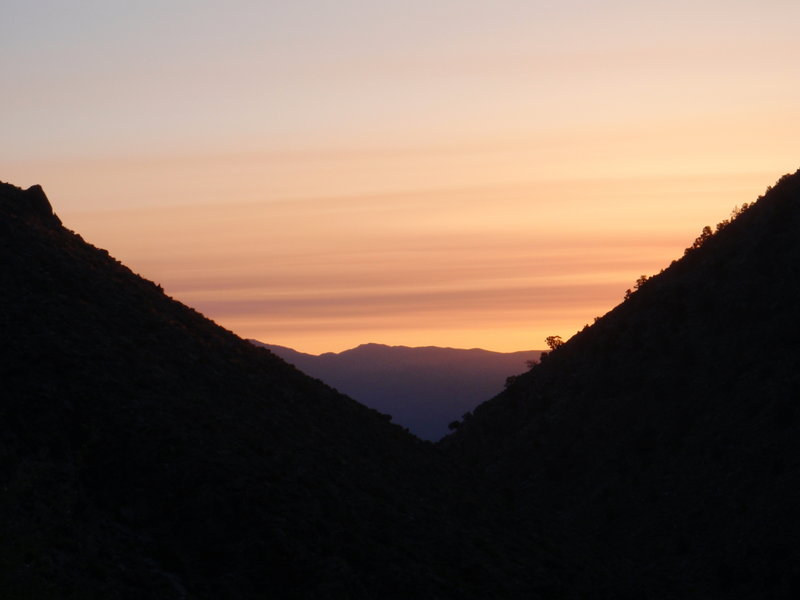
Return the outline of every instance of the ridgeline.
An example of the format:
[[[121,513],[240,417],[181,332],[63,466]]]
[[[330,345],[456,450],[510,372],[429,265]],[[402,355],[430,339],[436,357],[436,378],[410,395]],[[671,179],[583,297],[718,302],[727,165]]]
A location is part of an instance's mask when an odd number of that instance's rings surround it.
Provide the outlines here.
[[[683,256],[656,276],[640,279],[621,304],[548,354],[436,445],[416,439],[387,418],[294,369],[266,349],[257,348],[175,300],[63,226],[38,185],[26,190],[0,183],[0,383],[0,512],[0,590],[8,598],[411,598],[793,598],[800,595],[800,517],[800,411],[800,172],[784,177],[760,199],[698,237]]]

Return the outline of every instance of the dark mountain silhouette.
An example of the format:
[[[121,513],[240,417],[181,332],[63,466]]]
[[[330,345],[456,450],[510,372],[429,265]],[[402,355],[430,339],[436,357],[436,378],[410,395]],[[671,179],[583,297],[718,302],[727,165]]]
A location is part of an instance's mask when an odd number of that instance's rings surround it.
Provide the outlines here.
[[[682,257],[654,278],[641,278],[623,303],[553,351],[500,395],[476,409],[473,416],[441,444],[454,456],[474,466],[487,485],[503,490],[522,527],[530,511],[548,515],[548,530],[566,552],[605,572],[617,598],[800,598],[800,334],[800,172],[784,177],[753,205],[744,207],[714,230],[707,227]]]
[[[492,352],[480,349],[455,349],[451,348],[390,346],[379,344],[364,344],[341,353],[307,354],[285,347],[266,344],[252,340],[256,344],[265,347],[305,373],[316,378],[370,407],[392,416],[394,422],[406,427],[417,436],[429,440],[437,440],[448,432],[448,425],[502,388],[507,378],[526,369],[526,362],[538,359],[541,352],[534,351],[507,353]]]
[[[0,593],[4,598],[157,599],[340,598],[441,598],[546,597],[572,587],[573,573],[583,570],[559,558],[553,546],[516,531],[512,516],[500,509],[495,498],[480,494],[469,472],[446,458],[433,445],[416,439],[382,415],[304,375],[265,349],[258,349],[166,295],[162,291],[62,226],[40,187],[22,189],[0,183],[0,492]]]
[[[0,511],[0,590],[9,598],[599,598],[796,598],[800,592],[800,410],[800,172],[783,178],[762,198],[713,230],[707,227],[683,257],[653,278],[640,278],[623,303],[554,350],[497,396],[476,408],[454,433],[435,445],[416,439],[376,411],[363,406],[205,319],[62,227],[40,187],[24,190],[0,183]]]

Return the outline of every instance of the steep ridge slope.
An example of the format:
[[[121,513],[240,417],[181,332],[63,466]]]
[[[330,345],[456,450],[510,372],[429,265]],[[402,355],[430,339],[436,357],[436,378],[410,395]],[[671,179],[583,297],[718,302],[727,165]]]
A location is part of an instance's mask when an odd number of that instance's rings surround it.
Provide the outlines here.
[[[522,518],[532,506],[552,518],[551,528],[572,554],[608,573],[620,596],[657,598],[770,597],[792,598],[800,596],[800,410],[800,171],[783,179],[730,222],[723,222],[716,233],[707,228],[685,255],[660,274],[643,282],[623,303],[559,347],[497,397],[475,409],[474,416],[441,443],[452,454],[472,463],[512,500]]]
[[[0,587],[5,597],[58,598],[351,598],[435,598],[533,597],[566,587],[571,572],[538,545],[523,541],[502,513],[473,492],[468,474],[377,412],[364,407],[294,369],[268,351],[256,348],[167,296],[158,288],[61,226],[40,187],[25,190],[0,183],[0,331],[2,335],[0,415]]]
[[[392,346],[370,343],[338,353],[325,353],[317,356],[298,352],[288,348],[251,341],[265,347],[299,369],[374,409],[392,415],[394,422],[406,427],[417,436],[431,441],[439,439],[447,433],[449,424],[501,389],[507,378],[524,371],[526,362],[538,359],[540,351],[502,353],[476,349]]]

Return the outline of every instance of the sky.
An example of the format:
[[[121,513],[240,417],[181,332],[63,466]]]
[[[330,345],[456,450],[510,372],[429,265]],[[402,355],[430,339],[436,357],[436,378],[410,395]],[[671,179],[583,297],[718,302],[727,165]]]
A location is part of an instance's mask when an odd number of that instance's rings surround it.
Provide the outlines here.
[[[479,347],[501,351],[543,348],[546,335],[570,336],[620,302],[637,277],[656,273],[682,254],[703,227],[726,219],[734,207],[754,200],[783,174],[800,168],[800,36],[800,3],[795,0],[743,0],[384,1],[105,0],[24,2],[5,0],[0,30],[0,179],[22,187],[41,183],[65,225],[238,335],[313,353],[337,351],[368,342],[416,346]]]

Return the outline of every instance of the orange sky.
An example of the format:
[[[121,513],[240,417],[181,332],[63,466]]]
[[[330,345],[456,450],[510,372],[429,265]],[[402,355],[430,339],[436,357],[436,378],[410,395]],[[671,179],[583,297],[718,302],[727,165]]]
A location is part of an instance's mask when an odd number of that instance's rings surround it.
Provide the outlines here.
[[[617,303],[639,274],[653,274],[680,255],[704,226],[725,219],[735,205],[753,200],[781,175],[798,168],[800,81],[797,64],[800,3],[786,0],[647,3],[623,1],[368,2],[318,0],[284,6],[270,3],[148,2],[77,7],[56,2],[26,3],[13,0],[0,27],[5,92],[0,97],[4,142],[0,150],[0,179],[24,186],[42,183],[65,224],[186,302],[243,336],[314,352],[340,350],[365,342],[516,350],[542,347],[545,335],[569,336]]]

